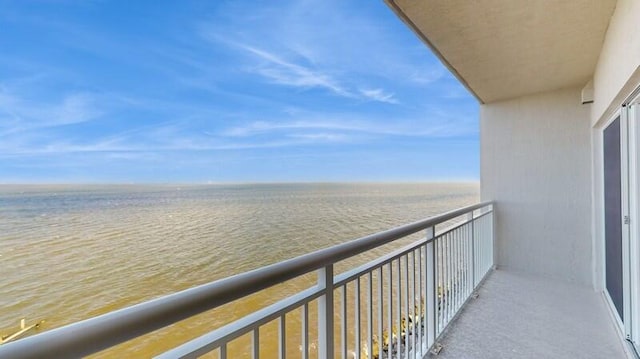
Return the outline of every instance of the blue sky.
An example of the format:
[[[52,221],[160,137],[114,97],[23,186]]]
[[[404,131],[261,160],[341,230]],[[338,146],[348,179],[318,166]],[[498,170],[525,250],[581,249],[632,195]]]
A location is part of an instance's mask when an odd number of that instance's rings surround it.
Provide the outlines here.
[[[476,180],[478,176],[478,103],[381,0],[214,1],[0,1],[0,183],[49,182],[225,182],[316,181],[403,181]]]

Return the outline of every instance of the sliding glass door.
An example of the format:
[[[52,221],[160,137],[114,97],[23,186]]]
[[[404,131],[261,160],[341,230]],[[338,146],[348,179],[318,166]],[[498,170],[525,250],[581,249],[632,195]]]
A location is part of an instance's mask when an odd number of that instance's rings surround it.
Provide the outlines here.
[[[633,343],[636,348],[640,348],[640,247],[639,243],[640,233],[640,207],[640,96],[624,105],[620,112],[604,127],[602,135],[603,159],[604,228],[605,286],[606,292],[627,339]]]
[[[620,320],[623,321],[624,315],[623,256],[623,244],[622,189],[621,120],[621,116],[617,116],[603,131],[604,189],[605,258],[605,287]]]

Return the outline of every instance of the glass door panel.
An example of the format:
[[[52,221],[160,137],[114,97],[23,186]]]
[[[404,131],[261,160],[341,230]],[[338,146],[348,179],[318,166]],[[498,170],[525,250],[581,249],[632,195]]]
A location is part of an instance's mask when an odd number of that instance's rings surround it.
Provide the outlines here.
[[[624,315],[623,261],[622,224],[622,169],[621,146],[621,120],[619,116],[612,123],[607,126],[603,132],[604,187],[604,213],[605,235],[605,275],[606,289],[617,312],[621,321],[623,321]]]

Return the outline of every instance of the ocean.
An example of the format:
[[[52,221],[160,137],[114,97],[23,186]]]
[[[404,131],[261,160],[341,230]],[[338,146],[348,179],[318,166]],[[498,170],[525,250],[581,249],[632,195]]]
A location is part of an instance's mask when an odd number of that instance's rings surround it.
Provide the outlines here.
[[[16,331],[21,318],[27,318],[27,323],[45,320],[41,330],[47,330],[197,285],[209,282],[444,212],[478,202],[480,189],[477,183],[367,184],[306,184],[129,185],[0,185],[0,335]],[[313,284],[315,280],[312,275],[307,275],[95,355],[102,358],[149,357],[171,348]],[[261,329],[261,357],[270,358],[277,347],[277,328],[269,323]],[[372,251],[337,266],[338,273],[355,264],[362,263],[416,238],[415,236]],[[230,348],[230,357],[249,357],[248,338],[242,338]],[[299,356],[298,344],[287,342],[287,354]]]

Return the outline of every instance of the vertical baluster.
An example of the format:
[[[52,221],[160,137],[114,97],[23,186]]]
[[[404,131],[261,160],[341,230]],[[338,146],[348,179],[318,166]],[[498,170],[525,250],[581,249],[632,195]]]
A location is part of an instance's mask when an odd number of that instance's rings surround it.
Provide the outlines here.
[[[483,277],[486,271],[486,226],[485,217],[482,217],[481,224],[482,222],[482,233],[481,237],[482,243],[482,264],[480,280]]]
[[[417,287],[418,295],[418,317],[420,320],[418,340],[420,347],[420,351],[422,354],[422,346],[424,338],[424,333],[423,328],[425,324],[423,316],[423,298],[425,298],[423,291],[423,272],[424,274],[422,263],[423,250],[423,246],[420,246],[418,250],[419,250],[418,261],[418,289]]]
[[[467,299],[467,262],[466,258],[467,252],[468,227],[468,223],[464,225],[463,230],[461,248],[462,248],[461,253],[461,258],[462,264],[461,262],[462,274],[462,283],[463,301]]]
[[[437,265],[437,254],[434,247],[438,244],[438,240],[434,238],[434,227],[429,227],[426,231],[426,238],[428,242],[425,247],[425,306],[426,304],[425,316],[426,348],[428,349],[435,341],[436,336],[437,312],[437,294],[436,271],[440,272]]]
[[[318,302],[318,358],[334,359],[334,348],[333,319],[334,315],[333,300],[334,295],[333,280],[333,265],[331,264],[322,268],[317,271],[318,285],[323,291],[323,295],[319,297]]]
[[[402,290],[401,286],[402,282],[401,269],[401,259],[400,256],[397,260],[397,286],[396,290],[397,300],[397,310],[396,329],[397,327],[396,334],[396,352],[400,355],[402,347],[401,342],[402,331],[401,322],[402,315],[401,311],[402,303],[402,299],[401,294]]]
[[[487,223],[488,231],[487,235],[488,259],[488,265],[489,269],[493,268],[494,263],[493,259],[493,248],[494,250],[493,243],[493,219],[492,213],[491,213],[486,216],[487,218]]]
[[[445,325],[446,326],[449,322],[451,318],[452,302],[451,298],[452,290],[451,292],[452,282],[452,257],[451,253],[452,247],[451,245],[452,241],[450,232],[447,236],[447,252],[446,256],[447,266],[447,288],[446,290],[447,294],[446,298],[447,308],[447,315]]]
[[[452,305],[452,316],[456,314],[458,302],[457,287],[458,276],[457,265],[457,251],[458,233],[457,229],[452,232],[452,271],[453,275],[452,280],[452,292],[453,296]]]
[[[479,262],[478,275],[477,282],[479,283],[483,275],[484,261],[484,222],[481,217],[478,222],[479,230],[478,240],[479,246]]]
[[[485,273],[489,270],[490,264],[489,266],[490,250],[489,242],[490,234],[489,236],[490,228],[490,223],[488,220],[489,216],[484,216],[486,225],[485,242],[485,248],[486,258],[485,256],[486,262],[485,266],[486,270]]]
[[[494,210],[494,205],[492,204],[490,208],[493,211],[489,214],[490,218],[491,228],[490,227],[491,255],[491,265],[495,267],[495,256],[494,258],[495,252],[494,253],[495,247],[495,218],[493,208]]]
[[[482,233],[479,237],[482,243],[482,248],[481,246],[482,252],[481,251],[482,256],[482,262],[481,260],[482,265],[480,278],[484,277],[486,265],[486,220],[485,222],[486,216],[484,216],[480,218],[479,222],[481,226]]]
[[[458,252],[457,261],[458,281],[457,285],[458,291],[458,308],[461,307],[464,300],[463,263],[463,246],[465,226],[462,226],[458,233]]]
[[[367,345],[369,359],[373,358],[372,357],[373,347],[373,340],[372,342],[373,334],[373,305],[372,298],[373,290],[372,286],[373,282],[372,277],[372,273],[373,272],[369,271],[367,276],[368,280],[367,305],[367,322],[368,324],[367,331],[368,347]]]
[[[470,295],[473,291],[473,223],[472,221],[469,227],[469,237],[467,240],[467,258],[468,274],[469,278],[467,279],[469,287],[467,289]]]
[[[470,293],[469,279],[470,277],[470,261],[469,254],[470,234],[471,226],[469,222],[466,227],[465,238],[465,252],[464,250],[465,256],[464,260],[465,262],[465,297],[468,297]]]
[[[404,295],[405,317],[406,315],[405,324],[405,328],[403,328],[404,336],[403,340],[405,348],[405,354],[404,358],[408,359],[409,339],[409,293],[408,289],[409,283],[409,273],[408,266],[409,268],[408,254],[404,254],[404,278],[403,285],[404,291]]]
[[[468,276],[468,263],[467,259],[468,247],[469,228],[469,224],[467,222],[464,229],[464,239],[462,244],[463,248],[462,254],[463,270],[463,277],[464,293],[463,291],[464,301],[468,296],[468,288],[467,284]]]
[[[482,217],[476,221],[476,238],[475,240],[477,248],[476,249],[476,285],[482,276],[482,255],[483,245],[482,240],[483,234],[482,221]]]
[[[259,328],[255,328],[252,333],[252,359],[259,359]]]
[[[480,221],[481,225],[481,228],[482,232],[480,238],[482,244],[481,245],[481,266],[479,280],[480,282],[484,274],[485,262],[485,239],[484,241],[485,233],[486,229],[484,224],[485,224],[483,220]]]
[[[416,252],[417,251],[413,250],[410,252],[411,256],[411,267],[410,274],[411,278],[410,283],[410,294],[411,298],[410,305],[410,310],[412,314],[406,314],[411,317],[410,326],[412,333],[411,339],[413,351],[413,355],[414,359],[416,358],[416,344],[417,330],[416,301],[415,297],[416,279]]]
[[[489,239],[491,238],[491,222],[489,222],[489,216],[485,216],[485,217],[487,224],[486,242],[487,252],[487,263],[486,268],[487,266],[487,273],[491,267],[491,247]]]
[[[460,228],[458,243],[458,250],[459,248],[458,257],[458,267],[459,277],[458,284],[459,298],[460,306],[464,302],[465,298],[464,293],[465,293],[464,276],[464,245],[466,230],[466,224]]]
[[[444,329],[444,325],[446,312],[445,301],[445,290],[447,285],[446,280],[447,282],[447,255],[445,247],[446,241],[445,236],[440,236],[440,249],[442,257],[440,259],[441,264],[439,269],[443,270],[442,271],[442,283],[440,286],[440,307],[442,311],[442,319],[440,322],[440,330]]]
[[[485,242],[485,263],[484,274],[485,272],[485,275],[489,268],[489,247],[488,243],[489,235],[489,228],[487,219],[488,217],[486,216],[482,218],[486,219],[485,220],[485,236],[484,234]]]
[[[444,323],[444,313],[445,305],[444,307],[445,283],[445,276],[446,268],[444,248],[445,240],[444,236],[438,237],[439,254],[437,268],[440,272],[440,277],[438,285],[439,287],[438,289],[440,297],[439,302],[439,307],[441,312],[440,317],[441,316],[438,327],[440,331],[442,328],[442,323]]]
[[[491,267],[491,250],[492,248],[490,243],[492,242],[490,241],[491,235],[491,222],[489,221],[489,217],[488,215],[484,217],[486,221],[487,225],[486,241],[487,255],[487,263],[486,267],[488,272]]]
[[[477,285],[481,276],[481,268],[482,258],[481,254],[482,250],[482,219],[480,218],[475,222],[476,230],[475,236],[476,254],[476,274],[475,278],[474,285]]]
[[[301,341],[302,359],[308,359],[309,355],[308,334],[308,303],[306,303],[302,306],[301,321]]]
[[[347,336],[347,327],[348,329],[347,322],[348,324],[347,317],[347,284],[342,285],[341,298],[341,348],[342,358],[345,359],[347,358],[347,349],[348,345]]]
[[[286,359],[286,327],[285,316],[283,313],[283,315],[279,317],[279,358],[282,359]]]
[[[452,295],[452,318],[455,313],[457,309],[457,287],[456,289],[457,281],[457,265],[456,261],[457,255],[457,239],[458,233],[457,229],[451,233],[452,237],[452,283],[451,287]]]
[[[458,279],[458,274],[456,270],[456,244],[458,235],[458,231],[454,230],[451,234],[451,317],[452,319],[456,312],[456,308],[458,304],[458,297],[456,293],[456,283]]]
[[[475,240],[476,250],[476,284],[481,277],[482,257],[481,252],[482,254],[482,239],[483,235],[482,230],[482,218],[475,221],[476,236]]]
[[[444,235],[442,239],[443,255],[442,262],[443,260],[443,271],[442,300],[443,316],[443,320],[441,326],[443,330],[446,323],[447,311],[448,307],[447,305],[448,299],[447,289],[448,277],[448,266],[447,243],[447,239],[448,241],[447,235]]]
[[[485,234],[485,273],[489,270],[490,264],[489,266],[490,250],[489,242],[490,234],[489,236],[490,228],[490,223],[488,220],[489,216],[482,217],[485,219],[485,225],[486,229]]]
[[[483,278],[486,273],[488,267],[487,265],[488,261],[487,248],[487,232],[486,217],[487,216],[483,217],[483,227],[484,231],[483,232],[483,268],[482,272]]]
[[[459,239],[459,285],[460,307],[466,298],[465,293],[466,293],[465,278],[465,243],[466,239],[467,223],[460,228]]]
[[[435,249],[436,249],[434,256],[434,264],[436,277],[435,286],[435,295],[436,303],[435,312],[437,315],[437,320],[436,322],[438,330],[440,330],[441,324],[443,319],[442,314],[443,305],[442,298],[443,292],[442,288],[443,284],[443,272],[442,247],[442,237],[439,237],[434,240]],[[429,306],[426,307],[429,309]]]
[[[472,236],[471,237],[471,272],[472,270],[471,277],[472,286],[471,291],[475,290],[476,267],[476,246],[475,242],[476,236],[475,230],[476,231],[475,219],[472,219],[471,226],[472,230],[471,231]],[[473,211],[471,214],[472,218],[473,218]]]
[[[443,277],[442,292],[441,297],[442,295],[442,304],[441,304],[443,312],[443,316],[441,326],[441,331],[446,324],[447,306],[446,307],[447,297],[447,290],[446,290],[448,278],[447,273],[448,275],[448,266],[446,249],[447,239],[446,234],[442,238],[442,256],[443,254],[442,261],[443,271],[442,273]]]
[[[354,280],[355,288],[355,296],[354,300],[355,306],[355,320],[354,324],[355,328],[354,335],[355,333],[355,344],[356,358],[360,358],[361,348],[361,320],[360,315],[361,317],[360,309],[361,311],[360,304],[360,277],[358,277]]]
[[[482,222],[482,217],[476,223],[477,227],[476,240],[476,244],[478,247],[476,251],[477,253],[477,258],[476,279],[476,286],[482,276],[482,251],[483,247],[482,242],[483,233]]]
[[[462,276],[461,255],[462,251],[461,249],[462,235],[464,227],[460,227],[457,231],[456,248],[456,270],[457,278],[456,282],[457,304],[457,309],[459,309],[461,305],[462,301]]]
[[[390,261],[387,265],[389,282],[388,289],[387,312],[387,317],[388,321],[387,325],[388,345],[388,352],[390,355],[392,349],[393,341],[392,329],[393,321],[393,294],[392,296],[393,288],[393,282],[392,267],[393,261]]]
[[[481,265],[479,275],[478,282],[480,282],[484,274],[485,258],[484,259],[485,254],[485,250],[484,239],[485,229],[484,222],[482,219],[480,222],[481,229],[481,233],[479,237],[481,244],[480,250],[481,258],[480,263]]]
[[[466,245],[468,230],[468,224],[464,224],[463,231],[461,235],[461,251],[460,255],[461,267],[461,290],[462,302],[464,303],[467,297],[467,293],[466,280],[467,276],[466,265]]]
[[[450,296],[449,305],[449,311],[448,324],[451,320],[455,309],[455,292],[453,287],[454,285],[454,274],[455,276],[454,267],[454,243],[455,245],[454,236],[454,232],[449,232],[449,267],[450,271],[449,282],[449,292]]]
[[[459,283],[460,278],[459,263],[459,251],[460,233],[460,229],[456,229],[455,233],[454,242],[454,270],[455,276],[454,289],[455,299],[454,314],[456,313],[459,307],[460,292]]]
[[[226,359],[227,357],[227,347],[226,343],[224,343],[220,346],[219,357],[221,359]]]
[[[482,222],[482,233],[481,237],[482,243],[482,264],[480,280],[483,277],[486,271],[486,236],[486,224],[485,217],[482,217],[481,224]]]
[[[450,297],[449,304],[449,315],[448,322],[450,322],[452,317],[455,310],[455,291],[454,287],[455,281],[455,240],[454,236],[456,231],[449,232],[449,266],[450,270],[449,285],[449,293]]]
[[[377,307],[378,317],[377,321],[378,325],[378,339],[379,337],[378,345],[379,349],[380,357],[382,356],[383,346],[383,286],[383,271],[381,265],[377,270],[378,279],[377,298]]]

